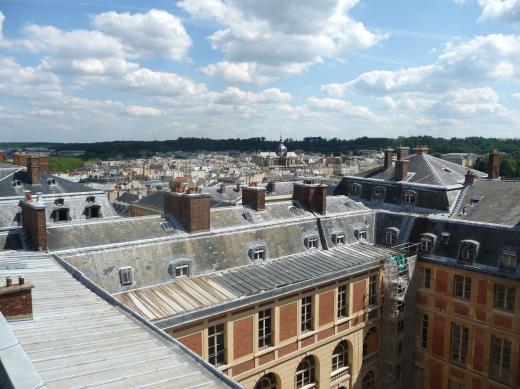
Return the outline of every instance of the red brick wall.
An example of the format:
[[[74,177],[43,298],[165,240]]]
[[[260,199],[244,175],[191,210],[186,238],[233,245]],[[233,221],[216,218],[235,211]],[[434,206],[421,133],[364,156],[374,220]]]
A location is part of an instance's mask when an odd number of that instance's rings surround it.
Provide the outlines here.
[[[201,332],[180,338],[178,338],[179,343],[180,342],[187,347],[197,354],[202,357],[202,334]]]
[[[432,352],[440,357],[444,357],[444,348],[445,326],[445,319],[436,315],[434,318],[433,331],[433,340],[434,340],[432,348]]]
[[[437,269],[436,274],[436,284],[435,288],[437,292],[442,293],[447,293],[448,281],[448,272],[447,272],[443,270]]]
[[[477,302],[484,305],[487,304],[487,281],[485,280],[478,280],[478,285]]]
[[[319,326],[332,322],[334,319],[334,290],[330,290],[319,295]]]
[[[247,188],[248,187],[242,188],[242,205],[249,205],[252,209],[257,211],[265,209],[265,189]]]
[[[355,283],[354,282],[353,289],[353,313],[356,313],[364,309],[364,300],[366,292],[366,280],[362,280]]]
[[[250,360],[237,365],[234,367],[233,368],[233,376],[235,376],[245,372],[254,368],[254,360]]]
[[[240,358],[249,354],[253,353],[253,323],[254,325],[253,315],[242,319],[234,321],[233,326],[233,341],[234,357],[235,359]]]
[[[186,230],[191,233],[191,232],[206,231],[210,229],[210,213],[209,196],[199,196],[201,195],[193,196],[187,195],[183,198],[184,216],[184,225]]]
[[[297,310],[298,306],[297,301],[289,304],[281,306],[280,309],[280,341],[286,340],[297,335]]]
[[[4,293],[0,294],[0,312],[8,319],[13,319],[17,317],[27,317],[32,315],[32,298],[30,285],[20,290],[16,285],[8,288],[13,290],[9,292],[7,287],[1,289]]]

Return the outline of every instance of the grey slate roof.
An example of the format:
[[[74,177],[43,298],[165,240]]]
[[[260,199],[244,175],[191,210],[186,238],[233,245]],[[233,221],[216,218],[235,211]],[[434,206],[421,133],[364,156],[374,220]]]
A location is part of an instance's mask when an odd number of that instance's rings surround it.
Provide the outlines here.
[[[485,179],[475,181],[475,183],[467,188],[458,211],[453,217],[457,219],[509,225],[513,226],[520,225],[520,181],[512,181],[490,180]]]
[[[223,388],[233,385],[228,378],[189,352],[177,342],[138,320],[123,310],[111,304],[78,282],[54,260],[42,254],[21,255],[0,255],[0,277],[23,273],[27,281],[33,282],[33,320],[9,322],[9,326],[47,388],[80,388],[90,387],[115,388],[141,387],[164,388]]]
[[[358,242],[350,245],[339,245],[329,250],[310,249],[304,252],[275,259],[257,261],[248,265],[236,267],[189,279],[183,279],[166,284],[156,285],[115,294],[116,299],[145,317],[158,322],[160,326],[165,326],[165,318],[171,324],[170,319],[188,314],[192,316],[205,309],[240,301],[241,306],[248,304],[246,298],[260,299],[271,298],[265,294],[281,295],[296,290],[379,267],[384,259],[396,254],[396,250]],[[194,300],[193,304],[172,291],[181,289],[182,295],[189,296],[187,300]]]
[[[464,177],[468,169],[462,166],[433,156],[428,154],[413,154],[403,158],[409,161],[408,171],[411,176],[406,182],[425,184],[439,186],[448,186],[464,183]],[[383,166],[367,171],[359,173],[355,176],[370,178],[385,180],[395,180],[395,164],[390,168],[385,170]],[[478,177],[486,176],[486,173],[471,169],[474,174]]]
[[[156,209],[161,212],[163,212],[164,208],[164,192],[162,191],[156,191],[144,196],[136,201],[134,202],[137,204]]]

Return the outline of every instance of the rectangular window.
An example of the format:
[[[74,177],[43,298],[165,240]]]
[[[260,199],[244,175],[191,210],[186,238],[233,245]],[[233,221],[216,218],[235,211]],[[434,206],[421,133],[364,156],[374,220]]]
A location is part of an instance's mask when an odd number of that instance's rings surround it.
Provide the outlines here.
[[[318,238],[314,237],[308,239],[308,248],[317,248],[318,246]]]
[[[396,243],[397,239],[397,232],[393,229],[387,229],[386,232],[385,236],[385,240],[386,244],[390,245],[394,245]]]
[[[189,264],[183,264],[175,267],[175,277],[187,277],[189,274]]]
[[[457,275],[455,275],[454,278],[454,296],[458,298],[469,300],[471,299],[471,278],[469,277],[465,277]]]
[[[491,339],[491,357],[490,376],[495,379],[504,383],[508,383],[509,379],[509,375],[511,360],[511,342],[505,339],[500,338],[493,335]]]
[[[464,384],[459,383],[452,380],[448,380],[448,389],[464,389]]]
[[[224,324],[222,323],[208,328],[208,360],[212,365],[217,366],[221,365],[225,363],[225,352],[224,341],[225,337],[224,330]]]
[[[267,309],[259,312],[258,331],[259,349],[266,348],[272,346],[272,313],[271,309]]]
[[[312,304],[312,296],[308,296],[301,299],[301,332],[305,332],[313,330]]]
[[[496,284],[494,290],[494,308],[509,312],[514,312],[515,294],[515,288]]]
[[[450,357],[451,361],[456,363],[465,365],[467,361],[468,341],[469,332],[468,328],[462,326],[454,323],[452,323],[451,330],[451,350]]]
[[[421,251],[429,252],[432,249],[433,243],[432,239],[428,237],[425,237],[421,239]]]
[[[343,234],[337,234],[339,235],[335,235],[335,244],[344,244],[345,242],[345,235]]]
[[[516,269],[517,265],[517,253],[513,251],[509,251],[505,250],[502,252],[500,261],[502,266],[508,269],[512,269],[512,270]]]
[[[405,204],[411,204],[415,203],[415,194],[411,192],[410,192],[405,193],[404,201],[405,199]]]
[[[340,318],[344,318],[349,316],[348,301],[348,296],[347,287],[346,285],[342,285],[338,287],[337,294],[337,317]]]
[[[368,305],[371,306],[377,305],[377,275],[372,275],[371,277],[370,275],[369,286],[369,298]]]
[[[423,268],[422,287],[427,289],[431,288],[431,269],[427,268]]]
[[[422,348],[426,350],[428,343],[429,320],[429,316],[425,313],[421,313],[420,316],[420,321],[421,319],[420,326],[421,330],[420,335],[420,343]]]
[[[473,261],[475,257],[476,247],[472,244],[463,244],[461,248],[461,253],[460,255],[461,259],[469,261]]]
[[[265,259],[265,249],[263,248],[258,248],[253,250],[253,260],[261,260]]]
[[[134,283],[133,267],[123,267],[119,269],[120,284],[123,286],[130,285]]]
[[[357,239],[359,240],[363,239],[366,240],[367,238],[367,232],[364,228],[363,230],[357,230]]]

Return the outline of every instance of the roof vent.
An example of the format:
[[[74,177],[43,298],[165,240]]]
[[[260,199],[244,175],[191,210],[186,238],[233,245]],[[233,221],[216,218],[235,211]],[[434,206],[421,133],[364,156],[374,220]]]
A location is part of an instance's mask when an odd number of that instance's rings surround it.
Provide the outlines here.
[[[245,210],[242,214],[243,218],[249,221],[252,221],[252,217],[250,212],[246,211]]]

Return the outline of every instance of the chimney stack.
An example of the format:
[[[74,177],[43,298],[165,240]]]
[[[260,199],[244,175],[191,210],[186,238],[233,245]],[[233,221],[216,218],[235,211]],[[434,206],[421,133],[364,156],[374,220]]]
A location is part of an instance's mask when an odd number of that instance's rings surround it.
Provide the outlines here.
[[[7,276],[5,286],[1,285],[0,288],[0,311],[7,321],[26,319],[32,318],[32,290],[33,286],[30,282],[25,282],[24,277],[20,275],[18,284],[12,284],[12,277]]]
[[[4,151],[0,152],[0,162],[5,162],[6,158],[6,156],[4,152],[2,152]]]
[[[30,185],[40,185],[40,157],[33,155],[28,158],[27,167],[27,172],[29,180]]]
[[[472,185],[475,181],[476,178],[474,174],[468,169],[465,175],[465,180],[464,184],[467,186]]]
[[[37,250],[44,251],[48,250],[47,238],[45,204],[41,201],[41,197],[38,195],[36,201],[30,194],[26,194],[25,199],[21,200],[19,204],[21,208],[22,227],[27,230],[28,230],[35,245]]]
[[[409,147],[407,147],[399,146],[397,149],[397,161],[399,161],[403,159],[408,156],[409,152]]]
[[[307,210],[318,213],[322,215],[326,214],[327,185],[321,184],[315,184],[313,180],[305,180],[303,184],[295,183],[293,190],[293,200],[300,202]]]
[[[384,150],[384,164],[385,170],[390,168],[391,166],[392,168],[393,154],[394,150],[392,148],[388,147],[388,148]]]
[[[240,193],[241,189],[241,184],[239,181],[236,185],[236,187],[235,191],[238,193]]]
[[[220,184],[219,193],[224,194],[225,192],[226,185],[223,183]]]
[[[242,205],[247,206],[256,211],[260,211],[265,209],[265,196],[266,192],[265,188],[256,186],[251,186],[247,187],[242,187]]]
[[[187,193],[179,192],[164,192],[164,212],[172,214],[183,224],[186,231],[190,233],[204,231],[208,231],[210,228],[210,210],[209,195],[189,190]]]
[[[49,167],[48,156],[46,155],[41,155],[39,156],[40,172],[43,173],[49,172]]]
[[[405,179],[407,177],[408,171],[408,167],[409,161],[407,160],[399,160],[396,162],[395,173],[395,177],[397,181],[401,181]]]
[[[495,149],[494,149],[489,153],[488,168],[488,178],[491,179],[498,179],[500,175],[500,170],[501,154]]]

